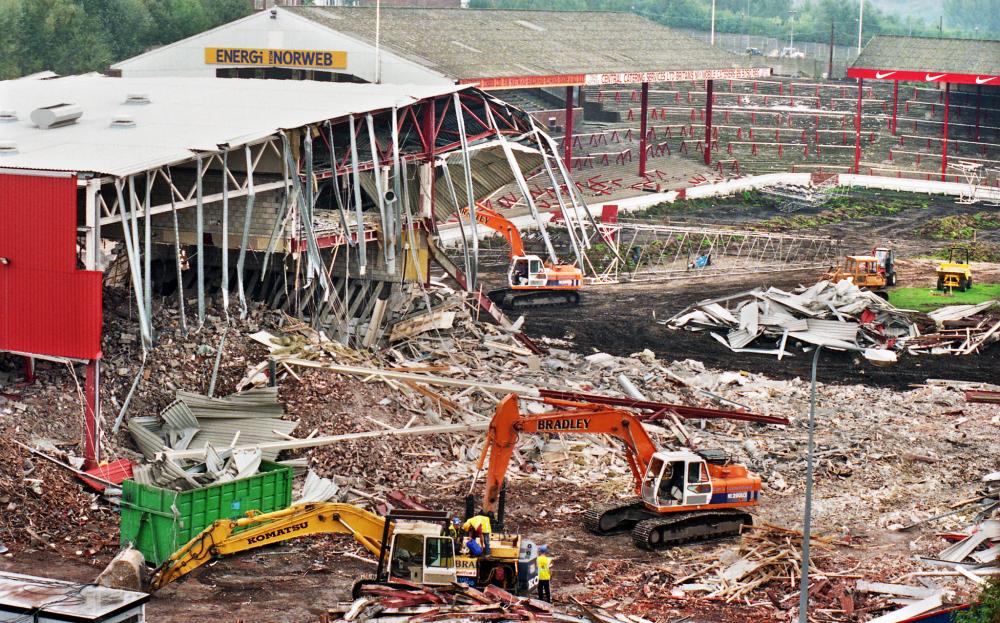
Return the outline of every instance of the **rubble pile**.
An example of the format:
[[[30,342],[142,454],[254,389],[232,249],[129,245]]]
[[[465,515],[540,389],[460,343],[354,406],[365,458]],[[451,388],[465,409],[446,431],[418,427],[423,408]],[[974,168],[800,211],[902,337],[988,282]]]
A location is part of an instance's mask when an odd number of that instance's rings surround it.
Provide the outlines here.
[[[799,582],[803,536],[801,532],[764,523],[749,529],[742,535],[738,549],[727,550],[721,558],[706,561],[704,568],[689,578],[681,578],[670,592],[678,597],[698,592],[709,598],[717,598],[729,602],[741,600],[759,588],[771,589],[768,596],[777,609],[799,595],[796,589]],[[810,540],[811,550],[810,568],[822,577],[824,568],[830,569],[829,559],[833,557],[842,559],[843,555],[837,555],[834,545],[844,547],[848,544],[829,537],[812,536]],[[775,595],[775,589],[781,592],[781,596]]]
[[[111,526],[116,522],[115,512],[84,489],[72,474],[48,462],[31,456],[29,452],[12,441],[18,434],[12,428],[0,429],[0,555],[8,550],[17,552],[30,548],[55,550],[63,554],[91,557],[108,546],[117,547],[117,534]],[[51,452],[66,456],[50,444],[45,444]]]
[[[434,507],[458,511],[476,470],[484,432],[500,398],[518,392],[524,412],[548,409],[537,398],[545,391],[572,392],[745,412],[788,419],[788,427],[729,419],[701,419],[670,414],[644,424],[660,449],[719,449],[764,478],[764,490],[755,523],[792,527],[800,526],[810,385],[802,380],[775,380],[760,374],[709,369],[695,360],[665,362],[647,350],[623,358],[601,352],[577,353],[560,340],[542,339],[536,349],[509,330],[476,321],[474,309],[460,293],[449,292],[448,322],[415,323],[382,350],[352,350],[284,314],[256,310],[243,322],[232,316],[220,363],[216,394],[230,399],[205,399],[217,349],[227,330],[220,314],[189,338],[169,323],[145,364],[134,342],[129,348],[109,345],[111,388],[106,395],[105,417],[110,423],[136,385],[123,419],[123,430],[150,428],[163,446],[192,448],[219,403],[268,398],[260,413],[267,438],[296,444],[275,458],[299,460],[315,472],[305,496],[320,495],[376,507],[398,488]],[[979,495],[980,475],[997,471],[995,441],[1000,422],[995,405],[966,403],[962,391],[988,387],[931,381],[905,392],[861,385],[817,385],[814,598],[826,609],[852,609],[873,613],[899,605],[889,599],[862,598],[851,581],[898,582],[916,570],[913,553],[934,557],[947,545],[932,531],[960,532],[973,523],[979,504],[951,513],[954,501]],[[588,577],[586,600],[590,621],[644,623],[622,616],[670,611],[680,605],[686,614],[722,604],[733,620],[766,620],[790,608],[800,537],[785,529],[757,527],[740,542],[671,550],[664,558],[637,563],[631,544],[596,539],[579,525],[590,504],[633,496],[632,474],[617,443],[599,436],[524,436],[516,450],[509,478],[508,522],[526,534],[543,532],[557,551],[585,542],[591,553],[557,555],[557,578]],[[902,327],[907,315],[865,295],[879,322],[860,323],[869,306],[856,310],[829,285],[833,311],[807,308],[806,334],[811,320],[857,325],[858,340],[881,340],[869,324]],[[77,531],[60,514],[88,515],[92,500],[85,494],[28,514],[24,520],[51,526],[52,539],[76,538]],[[54,400],[66,387],[42,384],[25,388],[19,399],[32,411],[55,404],[50,417],[77,422],[80,404]],[[752,299],[760,329],[778,310],[792,317],[797,294],[762,291]],[[247,431],[211,439],[212,448],[240,452],[254,448]],[[131,436],[121,434],[105,442],[109,457],[136,456]],[[24,477],[4,464],[5,490]],[[871,547],[879,556],[866,559],[846,543]],[[273,366],[277,379],[279,412],[269,392]],[[114,536],[114,518],[108,511],[102,527]],[[378,618],[371,603],[354,614]],[[429,309],[441,311],[443,299],[433,298]],[[78,490],[69,475],[56,474]],[[959,452],[963,461],[947,460]]]
[[[367,621],[390,623],[436,621],[463,621],[478,620],[587,623],[588,619],[556,612],[549,603],[529,598],[521,598],[494,586],[488,586],[482,591],[460,584],[444,587],[432,588],[395,580],[393,587],[369,585],[360,589],[360,596],[353,602],[348,602],[329,609],[327,620],[342,623],[361,623]]]
[[[977,352],[983,347],[998,340],[998,331],[1000,331],[1000,312],[996,308],[998,301],[989,301],[976,305],[955,305],[942,307],[927,314],[935,323],[936,331],[912,338],[905,345],[910,352],[929,352],[933,354],[956,354],[965,355]]]
[[[780,359],[794,355],[793,350],[809,350],[813,344],[836,349],[866,351],[866,356],[894,360],[891,355],[879,355],[873,351],[904,351],[914,354],[926,353],[968,355],[1000,339],[1000,311],[995,311],[998,301],[990,301],[977,305],[959,305],[943,307],[927,315],[897,309],[875,293],[860,289],[848,279],[833,283],[825,280],[790,293],[773,287],[766,290],[756,289],[718,299],[702,301],[661,322],[672,328],[708,332],[715,339],[733,351],[775,355]]]

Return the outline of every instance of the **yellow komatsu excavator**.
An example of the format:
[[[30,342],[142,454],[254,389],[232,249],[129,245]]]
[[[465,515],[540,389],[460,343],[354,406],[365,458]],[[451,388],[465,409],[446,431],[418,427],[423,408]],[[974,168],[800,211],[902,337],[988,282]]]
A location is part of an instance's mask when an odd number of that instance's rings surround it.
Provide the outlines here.
[[[394,580],[430,586],[448,585],[459,582],[474,586],[493,584],[512,592],[524,594],[537,585],[537,554],[534,544],[516,535],[494,533],[491,537],[491,555],[475,557],[463,554],[446,530],[451,515],[442,511],[393,510],[384,518],[352,504],[332,503],[302,503],[279,511],[263,514],[248,513],[248,517],[232,520],[217,520],[176,552],[153,572],[148,586],[151,593],[187,574],[215,558],[314,534],[349,534],[378,559],[377,575],[355,584],[355,592],[363,585],[377,584],[392,585]]]

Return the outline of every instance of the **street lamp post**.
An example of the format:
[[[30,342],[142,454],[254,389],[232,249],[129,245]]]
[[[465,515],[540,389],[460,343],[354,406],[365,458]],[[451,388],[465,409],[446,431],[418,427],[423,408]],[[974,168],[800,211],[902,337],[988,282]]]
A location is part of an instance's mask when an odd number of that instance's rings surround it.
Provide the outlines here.
[[[716,0],[712,0],[711,9],[711,24],[710,45],[715,46],[715,29],[716,7]]]
[[[808,594],[809,582],[808,578],[809,566],[809,553],[811,529],[811,514],[813,479],[814,453],[814,431],[815,419],[817,364],[823,346],[817,345],[813,359],[811,373],[810,407],[808,425],[807,465],[802,555],[800,586],[799,623],[808,623]]]
[[[790,19],[789,18],[790,30],[790,39],[789,48],[794,48],[794,18],[797,12],[793,10],[789,11]],[[791,50],[788,52],[791,53]]]
[[[858,21],[859,25],[858,30],[858,42],[857,49],[859,55],[862,49],[863,18],[864,0],[859,0],[860,7],[859,12],[859,17]]]
[[[800,577],[799,623],[808,623],[809,558],[810,554],[811,522],[812,499],[814,464],[814,437],[817,383],[817,368],[819,357],[823,347],[818,344],[812,361],[811,376],[810,405],[808,425],[807,464],[805,502],[802,555]],[[896,362],[895,353],[879,350],[871,350],[859,348],[849,348],[849,350],[861,353],[868,361],[874,365],[882,367],[889,366]]]

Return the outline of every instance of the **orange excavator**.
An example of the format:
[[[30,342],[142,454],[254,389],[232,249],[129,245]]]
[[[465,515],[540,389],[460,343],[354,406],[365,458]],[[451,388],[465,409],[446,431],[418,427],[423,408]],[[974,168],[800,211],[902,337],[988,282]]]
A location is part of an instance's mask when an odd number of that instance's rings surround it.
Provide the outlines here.
[[[496,513],[501,505],[501,492],[509,463],[521,433],[547,433],[609,435],[623,442],[628,464],[634,477],[636,498],[630,501],[593,508],[586,513],[583,524],[591,532],[602,535],[630,530],[636,546],[647,549],[661,549],[686,542],[739,535],[743,525],[752,525],[752,517],[746,509],[758,506],[762,480],[744,466],[730,463],[725,452],[719,450],[693,451],[659,451],[639,420],[630,412],[600,404],[545,398],[541,401],[556,408],[540,414],[520,413],[518,396],[510,393],[499,404],[489,427],[478,467],[481,471],[489,458],[483,504],[483,510]]]
[[[477,222],[491,228],[505,238],[510,246],[510,266],[508,270],[508,287],[494,290],[486,294],[496,304],[507,310],[518,310],[542,307],[566,307],[578,305],[581,299],[580,292],[583,279],[582,270],[571,264],[544,262],[539,256],[525,254],[520,232],[511,221],[493,210],[477,204],[475,217]],[[466,218],[470,217],[469,207],[464,207],[461,212]]]

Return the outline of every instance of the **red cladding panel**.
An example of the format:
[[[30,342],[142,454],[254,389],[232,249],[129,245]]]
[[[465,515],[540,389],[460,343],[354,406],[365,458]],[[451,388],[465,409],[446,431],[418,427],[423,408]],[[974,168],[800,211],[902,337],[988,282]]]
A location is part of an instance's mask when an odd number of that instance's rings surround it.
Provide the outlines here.
[[[76,180],[72,177],[52,177],[0,174],[0,258],[6,258],[7,264],[0,263],[0,349],[43,355],[90,359],[100,358],[102,310],[101,272],[76,270]]]
[[[14,175],[0,174],[0,257],[6,257],[10,260],[9,268],[70,272],[75,269],[76,214],[76,177],[49,178],[30,175]]]

